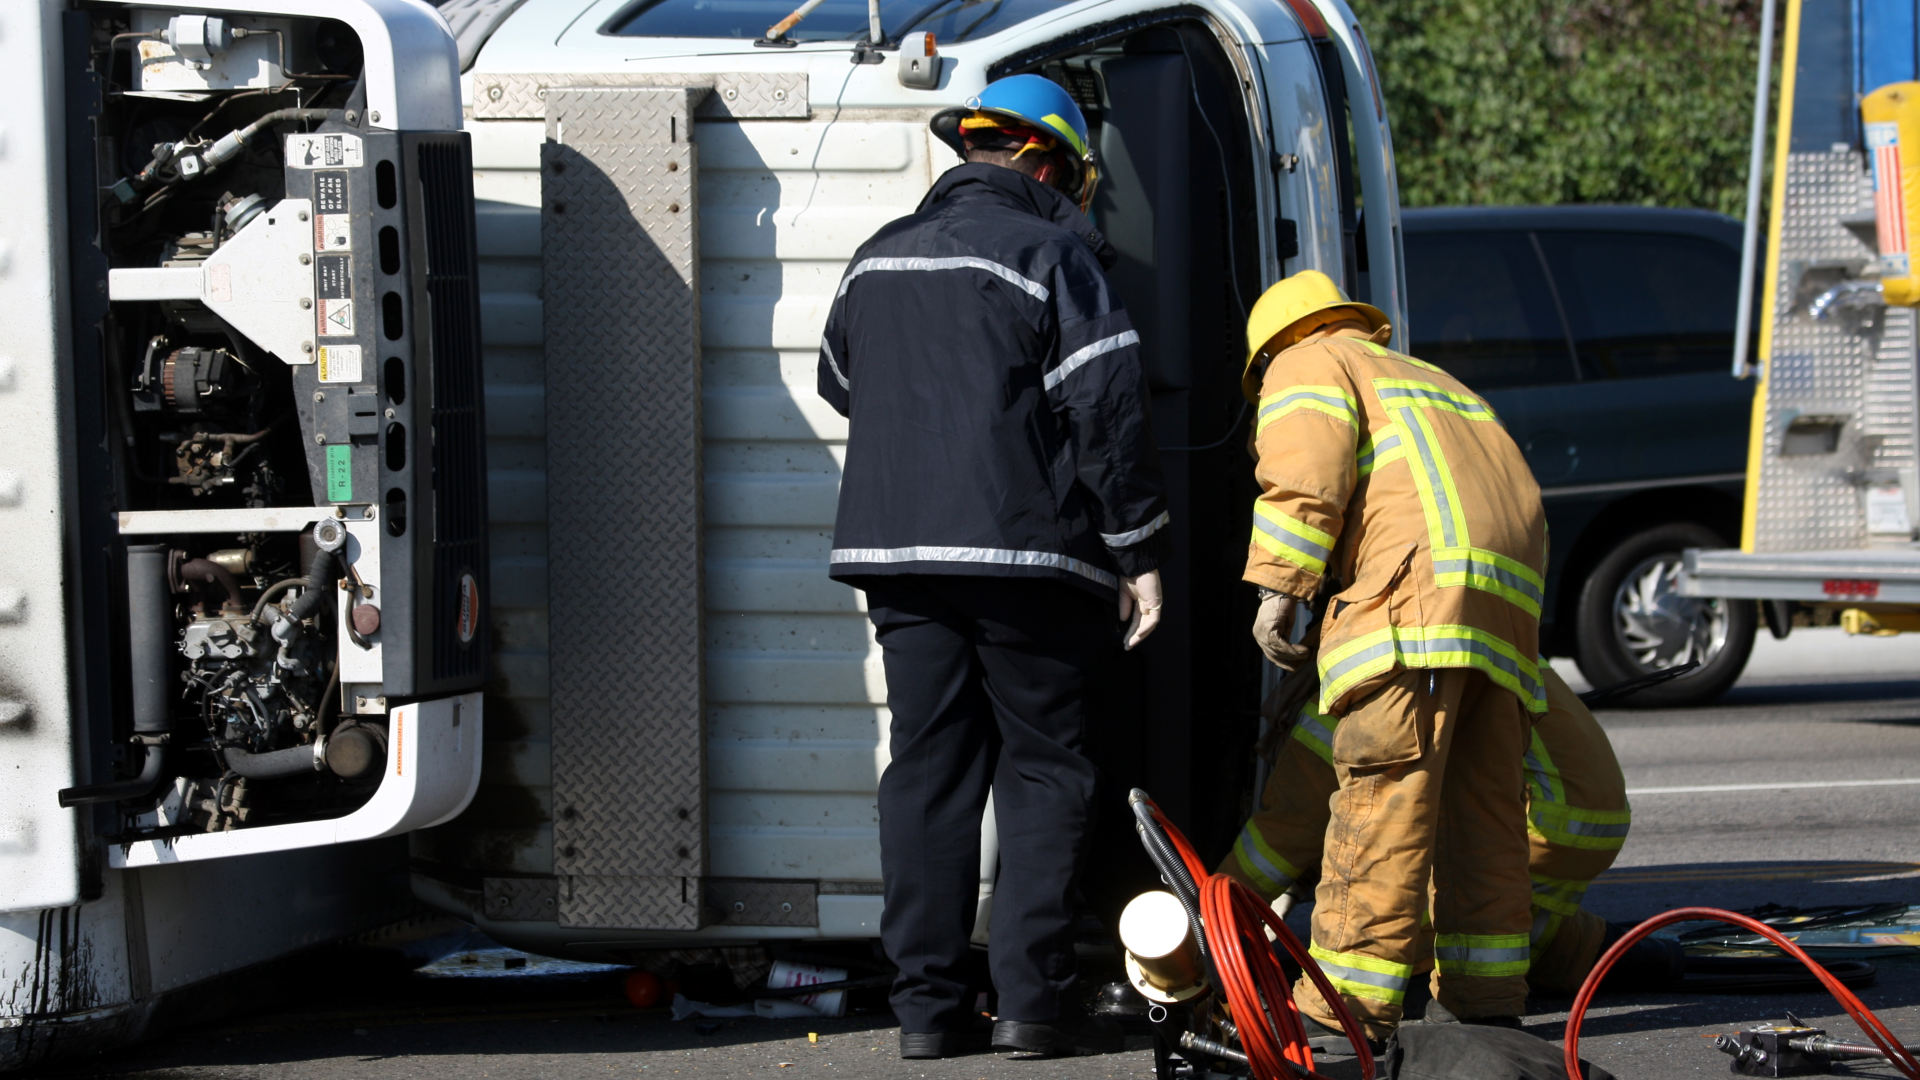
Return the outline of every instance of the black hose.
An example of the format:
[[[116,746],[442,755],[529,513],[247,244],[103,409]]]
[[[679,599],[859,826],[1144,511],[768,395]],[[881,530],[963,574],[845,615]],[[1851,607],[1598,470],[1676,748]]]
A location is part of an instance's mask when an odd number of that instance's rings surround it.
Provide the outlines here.
[[[151,794],[160,782],[164,768],[165,748],[159,745],[149,744],[144,747],[145,757],[140,775],[132,780],[64,789],[57,794],[59,805],[64,808],[142,798]]]
[[[220,752],[228,770],[250,779],[270,779],[316,773],[321,762],[313,745],[307,744],[276,751],[254,754],[236,746],[222,747]]]
[[[292,121],[325,121],[330,113],[323,109],[287,108],[267,113],[246,126],[230,132],[217,141],[201,155],[208,169],[215,167],[236,156],[258,136],[277,124]]]
[[[1152,813],[1154,804],[1143,790],[1136,788],[1129,792],[1128,803],[1136,819],[1136,829],[1149,856],[1187,915],[1191,933],[1208,973],[1212,977],[1212,960],[1199,910],[1197,886]],[[1219,985],[1216,977],[1213,984]]]
[[[316,613],[324,599],[328,596],[332,587],[332,568],[335,554],[324,549],[316,549],[310,560],[305,578],[305,591],[289,605],[288,615],[296,622],[303,621]]]
[[[338,704],[339,666],[336,661],[328,683],[315,709],[315,729],[317,737],[324,738],[331,733],[327,725],[328,717]]]
[[[300,577],[283,579],[268,587],[257,601],[252,611],[252,619],[257,622],[261,614],[270,603],[291,588],[304,587],[307,583],[307,579]]]

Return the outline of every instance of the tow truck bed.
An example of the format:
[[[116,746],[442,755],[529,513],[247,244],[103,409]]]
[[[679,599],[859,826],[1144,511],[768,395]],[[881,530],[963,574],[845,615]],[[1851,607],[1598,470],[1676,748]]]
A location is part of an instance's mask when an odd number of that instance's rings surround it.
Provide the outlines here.
[[[1810,601],[1814,602],[1849,601],[1896,603],[1920,603],[1920,549],[1887,549],[1750,553],[1737,550],[1686,550],[1682,593],[1693,596]]]

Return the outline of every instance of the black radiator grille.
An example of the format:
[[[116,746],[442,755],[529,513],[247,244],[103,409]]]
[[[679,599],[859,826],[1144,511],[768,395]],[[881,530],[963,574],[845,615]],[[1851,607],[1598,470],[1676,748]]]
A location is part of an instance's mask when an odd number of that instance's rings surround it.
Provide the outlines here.
[[[432,521],[434,550],[433,589],[432,678],[439,680],[484,673],[489,651],[489,621],[484,606],[487,596],[486,536],[487,522],[483,406],[483,379],[470,159],[463,141],[420,143],[417,156],[426,252],[426,286],[432,367],[431,460]],[[473,574],[482,609],[469,614],[474,637],[464,644],[454,629],[462,624],[462,604],[470,600],[462,583],[465,575]]]

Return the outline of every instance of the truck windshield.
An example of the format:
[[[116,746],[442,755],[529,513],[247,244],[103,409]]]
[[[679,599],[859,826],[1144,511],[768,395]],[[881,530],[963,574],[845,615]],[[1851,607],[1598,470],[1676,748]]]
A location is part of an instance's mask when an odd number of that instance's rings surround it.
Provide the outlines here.
[[[760,39],[772,25],[790,14],[802,0],[643,0],[615,17],[601,32],[614,36]],[[882,25],[888,40],[896,42],[907,31],[932,31],[940,43],[960,43],[991,34],[1065,6],[1070,0],[881,0]],[[868,10],[865,0],[826,0],[786,35],[794,41],[858,41],[868,36]]]

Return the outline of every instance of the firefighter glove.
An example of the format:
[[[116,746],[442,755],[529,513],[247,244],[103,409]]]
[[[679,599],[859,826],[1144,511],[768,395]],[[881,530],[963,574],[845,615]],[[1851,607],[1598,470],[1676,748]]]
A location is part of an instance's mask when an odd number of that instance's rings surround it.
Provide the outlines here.
[[[1263,599],[1253,625],[1253,636],[1268,659],[1283,670],[1293,671],[1311,652],[1306,645],[1291,643],[1298,600],[1283,594],[1274,594]]]

